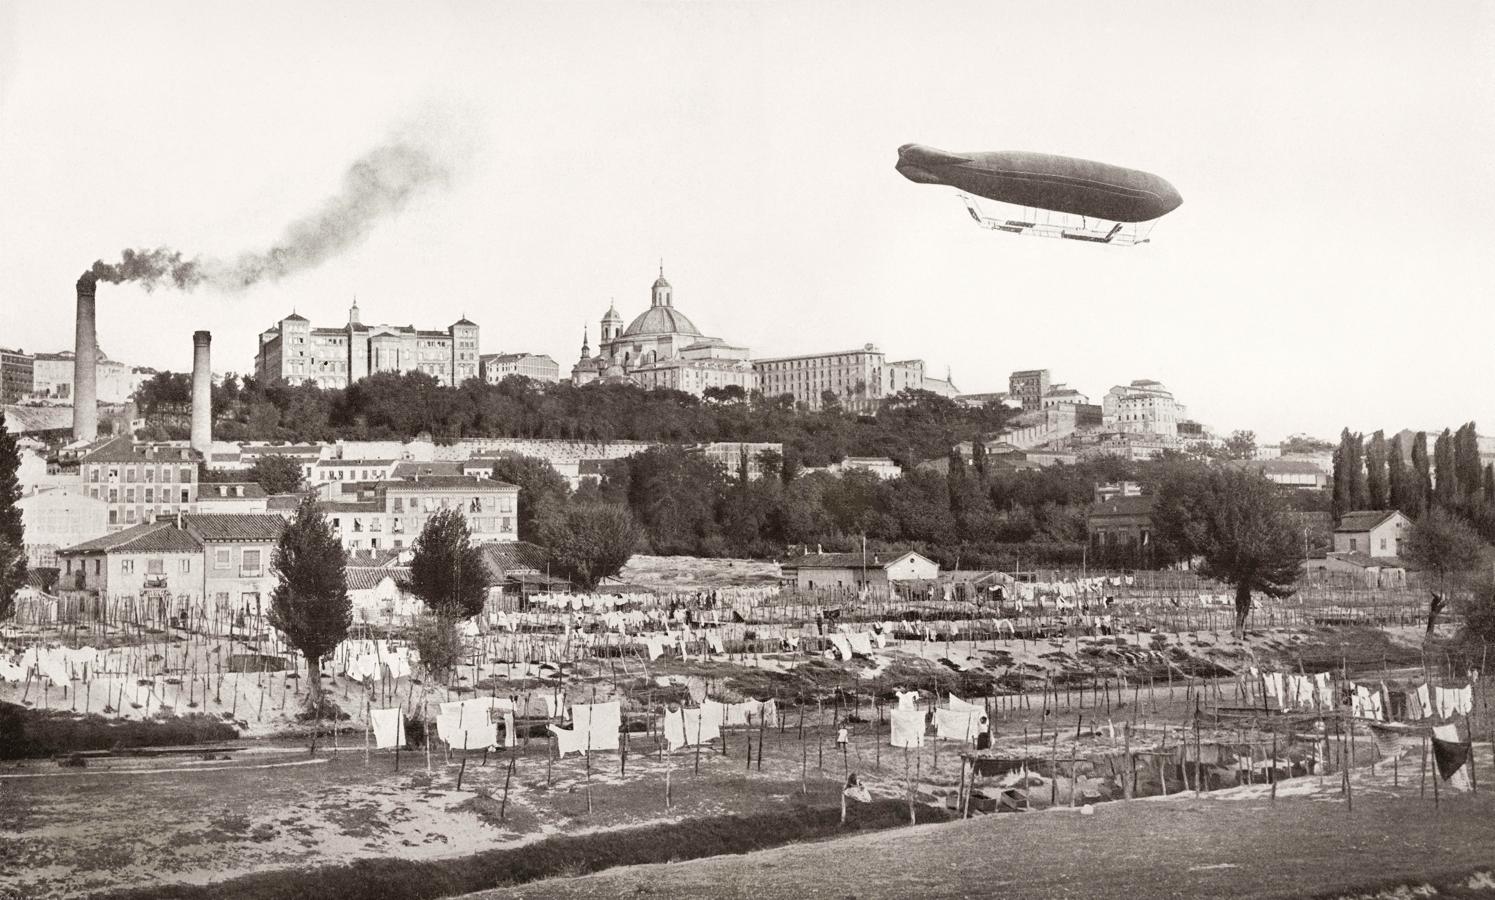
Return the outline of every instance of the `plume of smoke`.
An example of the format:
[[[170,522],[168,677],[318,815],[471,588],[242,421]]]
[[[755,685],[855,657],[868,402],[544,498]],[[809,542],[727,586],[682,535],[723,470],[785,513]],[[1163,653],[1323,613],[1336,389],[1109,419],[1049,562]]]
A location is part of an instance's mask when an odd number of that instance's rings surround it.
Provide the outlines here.
[[[451,173],[447,161],[409,139],[400,137],[378,146],[353,163],[344,176],[340,190],[322,202],[315,210],[289,224],[280,238],[267,248],[243,253],[232,259],[185,257],[181,251],[165,247],[121,250],[119,262],[96,261],[83,276],[112,283],[135,282],[148,290],[166,286],[189,290],[203,284],[227,291],[243,290],[265,279],[278,279],[316,266],[360,243],[381,219],[400,212],[414,197],[430,187],[446,183]]]

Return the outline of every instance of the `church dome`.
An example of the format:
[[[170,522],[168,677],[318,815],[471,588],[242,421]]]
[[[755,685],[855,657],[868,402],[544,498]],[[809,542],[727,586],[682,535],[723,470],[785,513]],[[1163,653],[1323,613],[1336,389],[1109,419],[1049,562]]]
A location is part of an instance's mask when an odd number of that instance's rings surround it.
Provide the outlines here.
[[[653,306],[634,319],[623,332],[623,338],[644,335],[677,333],[698,336],[702,334],[689,319],[671,306]]]

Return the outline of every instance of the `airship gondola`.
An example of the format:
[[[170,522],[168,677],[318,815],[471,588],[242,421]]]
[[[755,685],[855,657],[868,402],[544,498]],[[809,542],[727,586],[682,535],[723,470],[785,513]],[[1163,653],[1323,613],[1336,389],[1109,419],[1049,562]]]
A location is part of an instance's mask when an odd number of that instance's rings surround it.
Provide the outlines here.
[[[948,185],[958,190],[972,218],[981,226],[996,231],[1127,246],[1148,241],[1154,222],[1183,203],[1179,193],[1165,179],[1149,173],[1104,163],[1049,154],[1014,151],[952,153],[917,144],[900,146],[896,170],[916,183]],[[976,201],[977,196],[995,205],[985,209]]]

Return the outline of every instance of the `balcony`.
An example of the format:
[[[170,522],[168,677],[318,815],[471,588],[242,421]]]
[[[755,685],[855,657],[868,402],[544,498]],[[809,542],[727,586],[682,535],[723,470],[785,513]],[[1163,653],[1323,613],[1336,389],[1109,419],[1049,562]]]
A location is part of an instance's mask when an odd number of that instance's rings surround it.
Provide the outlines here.
[[[265,575],[265,570],[263,566],[257,566],[255,567],[241,567],[239,571],[239,577],[244,578],[258,578]]]
[[[162,574],[147,574],[143,580],[142,587],[148,589],[164,589],[168,588],[168,580],[166,575]]]

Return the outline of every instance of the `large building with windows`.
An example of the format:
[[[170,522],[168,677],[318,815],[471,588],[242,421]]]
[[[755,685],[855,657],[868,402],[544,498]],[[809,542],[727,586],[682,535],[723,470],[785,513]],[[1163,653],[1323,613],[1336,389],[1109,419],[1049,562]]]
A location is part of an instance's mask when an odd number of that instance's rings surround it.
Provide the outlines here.
[[[501,481],[462,476],[429,476],[406,481],[386,481],[358,486],[356,493],[344,493],[320,503],[342,545],[349,551],[403,549],[413,545],[430,517],[441,510],[456,509],[462,512],[470,530],[473,544],[517,540],[518,487]]]
[[[14,350],[0,347],[0,403],[13,404],[32,393],[34,389],[34,374],[35,358],[19,349]]]
[[[425,372],[444,385],[456,385],[479,376],[479,326],[463,317],[443,330],[423,330],[410,325],[363,325],[356,300],[350,309],[348,323],[339,327],[316,327],[295,312],[261,333],[255,359],[255,377],[265,384],[279,379],[293,384],[313,383],[325,388],[345,388],[360,379],[379,372]]]
[[[796,402],[812,409],[821,409],[832,399],[846,409],[859,412],[873,412],[882,401],[906,389],[921,390],[925,388],[924,362],[919,360],[887,362],[884,353],[873,344],[866,344],[860,349],[753,360],[752,364],[758,375],[763,394],[770,398],[788,395]]]
[[[1132,381],[1129,385],[1113,387],[1105,396],[1102,403],[1103,428],[1108,431],[1124,433],[1152,435],[1174,438],[1178,437],[1178,423],[1187,418],[1185,406],[1176,402],[1174,395],[1158,381],[1142,379]]]
[[[572,370],[572,382],[579,385],[598,381],[632,383],[648,389],[673,389],[701,396],[710,388],[740,387],[746,394],[758,389],[758,378],[747,349],[701,333],[692,321],[673,306],[673,288],[661,271],[651,290],[651,306],[626,326],[614,306],[602,317],[598,352],[593,355],[585,332],[579,360]]]
[[[127,436],[121,436],[103,442],[85,452],[79,459],[80,493],[107,503],[107,528],[112,532],[165,517],[198,512],[198,465],[201,455],[184,447],[158,447],[135,443]]]
[[[510,375],[522,376],[538,381],[556,384],[560,379],[559,364],[548,355],[522,352],[483,355],[480,360],[481,377],[487,382],[497,384]]]

